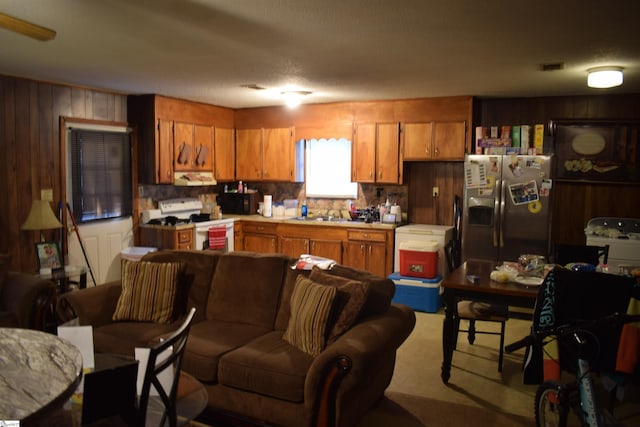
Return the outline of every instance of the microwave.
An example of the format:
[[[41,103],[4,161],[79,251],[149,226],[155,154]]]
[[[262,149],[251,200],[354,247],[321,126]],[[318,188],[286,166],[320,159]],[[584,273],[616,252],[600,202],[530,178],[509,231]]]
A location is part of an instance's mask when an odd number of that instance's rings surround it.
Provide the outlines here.
[[[226,192],[218,195],[216,200],[223,214],[233,214],[248,215],[257,214],[258,204],[262,199],[259,192],[245,193],[234,193]]]

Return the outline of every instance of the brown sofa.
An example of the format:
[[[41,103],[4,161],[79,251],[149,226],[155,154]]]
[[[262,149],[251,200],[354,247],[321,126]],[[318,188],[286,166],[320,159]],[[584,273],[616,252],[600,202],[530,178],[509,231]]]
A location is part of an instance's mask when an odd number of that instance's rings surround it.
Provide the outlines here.
[[[34,273],[26,273],[14,271],[9,271],[8,256],[0,254],[0,327],[13,327],[44,330],[49,317],[52,300],[55,294],[55,286],[53,282],[42,278]]]
[[[291,313],[290,302],[298,274],[309,275],[309,271],[293,269],[296,260],[281,255],[238,252],[219,254],[207,251],[160,251],[145,255],[144,261],[163,262],[178,261],[187,265],[176,298],[177,314],[183,314],[189,306],[197,309],[184,358],[183,369],[204,383],[210,396],[206,414],[224,414],[269,425],[296,426],[354,426],[383,394],[392,377],[397,349],[413,330],[416,315],[408,306],[391,304],[395,288],[392,281],[360,270],[338,265],[325,272],[316,271],[332,280],[336,277],[348,278],[368,285],[364,304],[354,324],[314,357],[283,339]],[[120,281],[65,294],[59,301],[59,312],[74,313],[82,325],[93,324],[95,351],[133,355],[135,346],[147,346],[178,326],[179,316],[171,323],[163,324],[145,322],[113,321],[112,316],[122,289]]]

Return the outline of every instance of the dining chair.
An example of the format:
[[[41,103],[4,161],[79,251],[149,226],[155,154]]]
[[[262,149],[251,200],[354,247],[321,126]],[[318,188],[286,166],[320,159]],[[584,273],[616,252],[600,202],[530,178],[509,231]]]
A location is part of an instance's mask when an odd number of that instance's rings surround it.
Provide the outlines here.
[[[184,321],[177,330],[157,344],[150,348],[138,405],[138,419],[135,425],[144,426],[163,426],[167,424],[171,427],[177,427],[176,399],[183,357],[190,328],[196,309],[192,307]],[[167,371],[173,372],[173,378],[167,389],[163,386],[160,377]],[[157,396],[151,394],[152,386],[157,392]]]
[[[577,262],[582,262],[597,266],[601,263],[606,265],[608,261],[609,245],[602,246],[586,245],[562,244],[555,244],[554,246],[553,257],[554,263],[564,266],[570,263]]]
[[[504,355],[504,341],[506,321],[508,320],[508,305],[494,304],[471,300],[462,300],[457,302],[456,313],[454,317],[454,329],[455,333],[454,346],[454,350],[457,343],[459,332],[466,332],[468,341],[472,346],[476,338],[476,334],[499,335],[500,337],[498,364],[498,371],[502,373],[502,367]],[[445,247],[445,255],[448,267],[450,273],[458,267],[452,252],[456,249],[453,241],[449,241]],[[495,322],[500,323],[500,332],[496,332],[492,330],[480,330],[476,329],[476,321]],[[460,329],[460,323],[462,319],[468,321],[468,329]]]

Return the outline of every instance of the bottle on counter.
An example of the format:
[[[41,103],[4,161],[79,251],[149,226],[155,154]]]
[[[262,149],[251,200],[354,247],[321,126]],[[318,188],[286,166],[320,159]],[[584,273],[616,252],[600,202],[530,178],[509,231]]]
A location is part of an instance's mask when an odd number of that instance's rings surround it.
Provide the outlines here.
[[[228,186],[226,183],[224,187],[224,192],[227,193],[228,193]]]
[[[239,181],[238,186],[238,190],[237,188],[238,193],[242,193],[243,191],[243,185],[242,181]]]
[[[306,202],[306,199],[304,199],[302,203],[301,210],[301,216],[306,218],[308,214],[308,210]]]

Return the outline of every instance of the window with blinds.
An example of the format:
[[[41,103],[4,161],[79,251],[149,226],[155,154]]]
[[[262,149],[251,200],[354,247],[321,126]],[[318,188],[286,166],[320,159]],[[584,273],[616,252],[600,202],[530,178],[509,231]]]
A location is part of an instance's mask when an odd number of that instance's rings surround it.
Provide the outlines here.
[[[131,143],[129,133],[75,129],[71,128],[70,133],[71,187],[74,216],[77,222],[87,222],[95,220],[108,219],[132,215],[133,208],[132,167]]]

